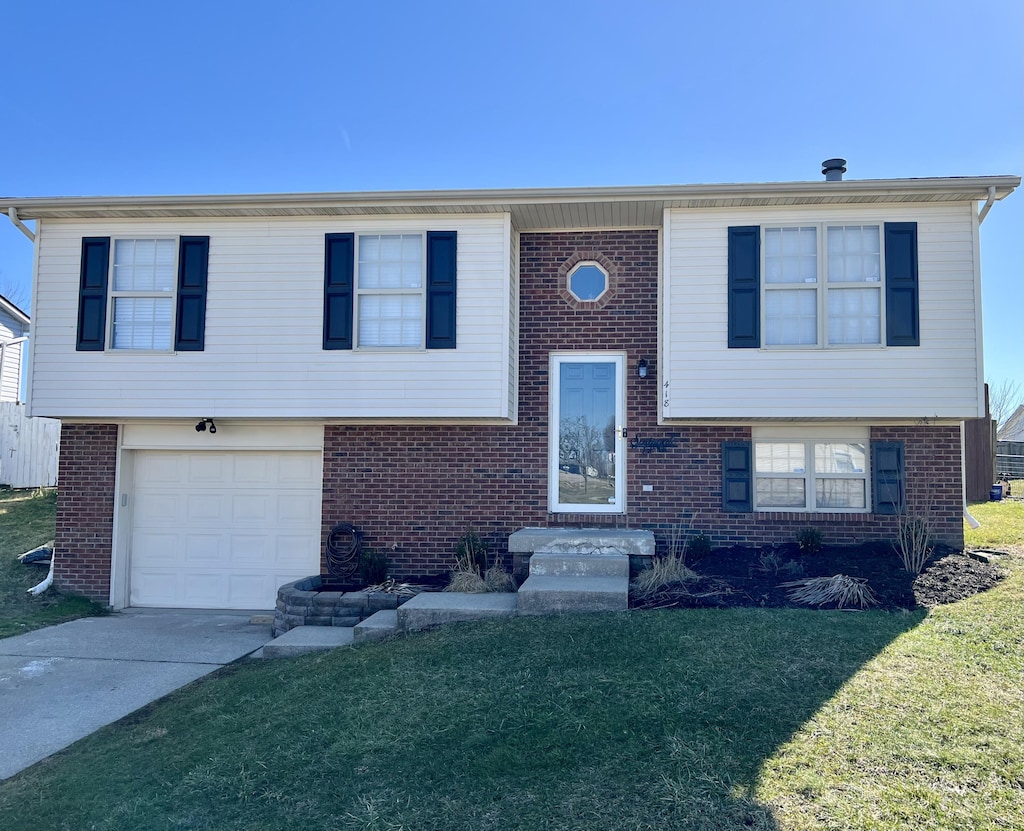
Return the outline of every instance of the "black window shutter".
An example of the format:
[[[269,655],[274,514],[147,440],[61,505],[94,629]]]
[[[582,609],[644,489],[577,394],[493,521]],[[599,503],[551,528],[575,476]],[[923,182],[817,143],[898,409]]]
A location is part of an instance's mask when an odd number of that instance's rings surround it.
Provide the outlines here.
[[[917,223],[911,222],[885,223],[884,230],[885,244],[886,344],[893,347],[920,346]]]
[[[456,283],[457,233],[453,231],[435,231],[427,233],[426,347],[430,349],[456,348]]]
[[[872,442],[872,473],[874,514],[894,515],[904,513],[906,484],[905,479],[904,442],[885,442]]]
[[[204,341],[208,269],[209,236],[182,236],[179,241],[177,312],[174,349],[180,351],[204,351]]]
[[[752,487],[753,476],[752,453],[752,443],[748,441],[724,441],[722,445],[722,507],[724,512],[753,512]]]
[[[325,234],[325,262],[323,328],[323,350],[353,349],[354,256],[355,242],[353,233]]]
[[[758,226],[728,227],[728,348],[760,348],[760,230]]]
[[[80,286],[76,351],[102,351],[105,346],[105,330],[110,242],[110,237],[96,237],[94,238],[83,238],[80,271]]]

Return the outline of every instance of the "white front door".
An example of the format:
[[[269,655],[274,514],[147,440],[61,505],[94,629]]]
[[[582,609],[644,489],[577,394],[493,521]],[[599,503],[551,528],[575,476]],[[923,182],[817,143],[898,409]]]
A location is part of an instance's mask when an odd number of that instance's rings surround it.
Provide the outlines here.
[[[623,513],[625,488],[624,355],[601,353],[556,353],[551,356],[550,376],[549,503],[552,512],[597,513]]]

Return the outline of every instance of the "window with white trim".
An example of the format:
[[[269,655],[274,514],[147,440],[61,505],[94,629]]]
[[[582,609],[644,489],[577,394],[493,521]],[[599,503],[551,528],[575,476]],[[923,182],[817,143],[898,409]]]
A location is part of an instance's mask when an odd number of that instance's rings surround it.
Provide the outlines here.
[[[818,438],[806,440],[767,436],[760,438],[754,437],[754,509],[766,511],[868,512],[869,505],[868,475],[869,441],[861,438]]]
[[[171,350],[174,329],[175,293],[177,282],[177,264],[178,242],[177,238],[157,238],[153,239],[114,239],[114,245],[110,299],[110,327],[109,344],[111,349],[138,350]]]
[[[424,347],[425,280],[424,234],[389,234],[361,235],[358,239],[356,290],[356,342],[359,347],[387,347],[420,348]]]
[[[882,345],[883,296],[883,261],[881,226],[875,225],[816,225],[785,227],[767,227],[763,229],[763,330],[765,346],[820,346]]]

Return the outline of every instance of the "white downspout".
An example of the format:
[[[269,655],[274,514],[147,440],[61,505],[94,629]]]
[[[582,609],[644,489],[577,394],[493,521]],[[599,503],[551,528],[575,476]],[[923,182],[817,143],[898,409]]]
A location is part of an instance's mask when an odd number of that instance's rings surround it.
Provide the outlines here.
[[[29,594],[35,596],[43,593],[52,585],[54,576],[55,548],[51,553],[49,572],[46,578],[41,582],[35,586],[27,590]]]
[[[966,481],[965,422],[960,422],[961,446],[961,472],[962,494],[962,505],[963,517],[971,529],[976,529],[980,527],[980,522],[970,514],[967,503],[966,494]]]
[[[966,472],[965,449],[965,425],[962,421],[960,425],[961,439],[961,473],[963,508],[963,517],[971,529],[976,529],[981,526],[977,519],[972,516],[968,509],[966,497]],[[978,226],[980,226],[988,214],[996,199],[996,189],[993,185],[988,190],[988,196],[978,215]]]
[[[11,221],[31,242],[35,243],[35,234],[18,218],[17,208],[12,206],[8,210],[8,215]],[[993,187],[990,191],[991,192],[995,191]]]
[[[992,186],[988,188],[988,197],[986,202],[979,212],[978,217],[978,225],[981,225],[994,203],[996,198],[996,188]]]

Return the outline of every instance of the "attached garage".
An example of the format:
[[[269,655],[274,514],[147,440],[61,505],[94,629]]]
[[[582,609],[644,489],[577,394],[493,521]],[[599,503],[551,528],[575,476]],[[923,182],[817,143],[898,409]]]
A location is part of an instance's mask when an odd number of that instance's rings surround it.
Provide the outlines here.
[[[130,492],[122,497],[121,514],[130,516],[124,536],[126,543],[128,606],[271,610],[279,585],[319,572],[322,463],[321,451],[297,450],[165,450],[141,449],[130,452]]]

